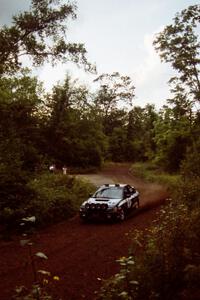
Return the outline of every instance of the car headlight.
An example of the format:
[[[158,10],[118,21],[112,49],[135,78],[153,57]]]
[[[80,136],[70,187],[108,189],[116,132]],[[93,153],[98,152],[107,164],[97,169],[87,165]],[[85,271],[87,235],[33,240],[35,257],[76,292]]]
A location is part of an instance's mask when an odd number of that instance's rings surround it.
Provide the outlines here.
[[[90,207],[93,211],[95,208],[95,204],[92,203],[90,206]]]
[[[99,210],[101,209],[101,204],[96,204],[96,209]]]
[[[89,209],[90,207],[89,203],[86,203],[85,205],[85,209]]]

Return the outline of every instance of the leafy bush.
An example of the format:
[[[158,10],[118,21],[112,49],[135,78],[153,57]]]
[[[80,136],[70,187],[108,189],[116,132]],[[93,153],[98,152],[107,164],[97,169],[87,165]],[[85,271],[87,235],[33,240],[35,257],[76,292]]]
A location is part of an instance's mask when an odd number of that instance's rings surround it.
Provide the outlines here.
[[[173,195],[174,201],[178,202],[176,203],[184,202],[184,203],[188,208],[193,210],[194,209],[199,210],[200,208],[200,178],[190,179],[192,178],[182,178],[179,185],[176,190],[175,190]]]
[[[24,193],[15,193],[15,198],[5,198],[8,199],[1,202],[0,211],[1,224],[3,224],[6,232],[19,228],[22,218],[30,216],[36,216],[36,226],[42,226],[60,221],[71,217],[76,214],[81,203],[87,198],[90,193],[94,191],[94,186],[87,182],[76,178],[76,177],[59,174],[51,174],[44,174],[32,179],[27,183],[22,184],[19,177],[15,184],[17,191],[21,191]]]
[[[133,300],[151,299],[170,300],[183,299],[187,300],[198,299],[199,294],[200,266],[199,254],[200,244],[200,206],[200,185],[199,177],[173,176],[163,173],[150,163],[140,164],[134,164],[131,171],[144,178],[151,181],[155,181],[166,184],[172,193],[174,199],[169,201],[168,205],[163,206],[155,223],[151,228],[144,231],[133,231],[132,236],[132,245],[130,249],[130,256],[119,259],[120,267],[120,272],[110,279],[105,281],[98,296],[99,300],[110,299],[116,300],[120,299]]]
[[[73,216],[77,211],[80,205],[88,196],[94,189],[94,186],[77,178],[72,176],[68,176],[60,174],[44,174],[30,182],[28,185],[35,193],[36,196],[34,198],[27,207],[27,212],[31,215],[35,215],[37,221],[40,225],[44,225],[50,223],[54,223],[59,221]]]
[[[116,275],[104,284],[99,295],[99,299],[111,299],[115,300],[120,299],[163,299],[192,299],[196,291],[199,291],[198,282],[200,275],[199,249],[200,239],[199,227],[200,223],[200,211],[193,211],[190,215],[187,208],[183,203],[175,207],[171,202],[168,207],[162,209],[159,218],[156,223],[152,228],[145,231],[135,231],[132,233],[133,243],[130,256],[121,258],[119,262],[121,266],[120,273]]]
[[[189,147],[185,158],[182,162],[181,169],[181,171],[182,179],[179,186],[177,190],[176,197],[177,201],[184,201],[185,204],[191,209],[200,209],[200,153],[200,139],[198,138],[195,143],[192,144],[190,148]]]
[[[18,221],[26,215],[26,206],[30,203],[34,196],[34,191],[29,187],[27,185],[28,178],[27,173],[20,170],[16,166],[12,170],[12,165],[10,169],[5,165],[1,164],[0,167],[0,224],[4,225],[7,231],[11,229],[16,227]]]

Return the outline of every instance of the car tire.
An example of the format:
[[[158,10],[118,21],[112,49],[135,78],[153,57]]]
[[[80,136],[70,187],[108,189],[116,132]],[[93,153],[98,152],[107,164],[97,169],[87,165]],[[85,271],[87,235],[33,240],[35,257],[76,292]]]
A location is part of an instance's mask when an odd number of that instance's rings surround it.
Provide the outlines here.
[[[125,212],[123,208],[122,208],[119,215],[119,219],[122,223],[125,219]]]

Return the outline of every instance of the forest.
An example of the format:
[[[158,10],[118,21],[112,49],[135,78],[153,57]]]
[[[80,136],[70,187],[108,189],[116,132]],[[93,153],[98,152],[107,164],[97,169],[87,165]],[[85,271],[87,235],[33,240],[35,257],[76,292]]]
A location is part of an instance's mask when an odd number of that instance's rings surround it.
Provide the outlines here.
[[[180,179],[172,194],[172,200],[160,219],[161,226],[148,233],[148,241],[145,247],[148,255],[136,258],[129,257],[120,261],[122,272],[112,279],[102,288],[101,299],[195,299],[200,277],[200,258],[199,254],[200,244],[199,220],[200,212],[200,109],[200,44],[199,37],[200,5],[193,5],[176,14],[171,25],[166,26],[155,38],[154,46],[162,61],[170,64],[177,76],[168,79],[171,96],[160,110],[150,103],[143,107],[133,105],[137,88],[130,77],[115,71],[110,74],[98,74],[95,67],[87,59],[87,52],[83,44],[66,42],[64,37],[69,19],[76,19],[76,6],[72,3],[64,4],[60,1],[48,0],[32,0],[30,10],[13,17],[12,25],[0,27],[0,224],[8,232],[15,230],[20,220],[28,215],[35,215],[40,220],[39,225],[56,222],[69,217],[76,212],[79,205],[93,187],[78,181],[74,177],[53,176],[49,184],[49,166],[54,163],[59,170],[66,165],[70,173],[99,170],[106,161],[148,164],[154,170],[171,175],[178,174]],[[43,85],[33,73],[34,68],[48,62],[56,63],[56,61],[66,62],[72,61],[87,72],[96,72],[93,89],[89,88],[67,74],[64,81],[57,83],[49,94],[44,90]],[[33,65],[32,69],[25,68],[21,60],[23,56],[28,56]],[[134,239],[136,249],[145,238],[139,233]],[[161,272],[157,272],[154,281],[151,275],[159,264]],[[161,231],[167,232],[164,239]],[[174,243],[175,236],[177,241],[175,248]]]

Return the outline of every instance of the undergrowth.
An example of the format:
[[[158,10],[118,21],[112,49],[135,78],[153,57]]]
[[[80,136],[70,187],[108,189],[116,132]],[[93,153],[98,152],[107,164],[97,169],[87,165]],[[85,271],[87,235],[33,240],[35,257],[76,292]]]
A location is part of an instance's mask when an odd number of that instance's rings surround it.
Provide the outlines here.
[[[135,164],[132,169],[133,174],[140,174],[143,178],[165,184],[173,194],[166,204],[162,207],[151,227],[144,230],[133,230],[130,234],[132,241],[128,256],[119,258],[120,272],[108,280],[105,280],[98,295],[98,300],[141,300],[145,299],[174,300],[180,299],[189,300],[199,299],[200,261],[200,195],[200,178],[187,179],[180,176],[173,176],[165,174],[160,174],[160,170],[156,170],[154,165],[148,164]]]
[[[152,163],[138,163],[140,162],[133,164],[130,170],[132,174],[145,180],[151,182],[156,182],[161,184],[165,186],[171,191],[175,188],[180,184],[180,175],[178,174],[170,174],[163,171],[163,170],[158,168],[157,166]]]
[[[81,203],[86,199],[87,199],[89,194],[94,191],[95,187],[90,183],[75,177],[61,174],[55,174],[45,173],[33,179],[27,183],[27,187],[31,192],[31,197],[24,200],[22,199],[16,207],[5,205],[0,211],[1,224],[5,226],[5,231],[20,230],[21,220],[26,217],[35,216],[36,220],[35,225],[39,227],[58,222],[71,217],[75,215],[77,212]]]

